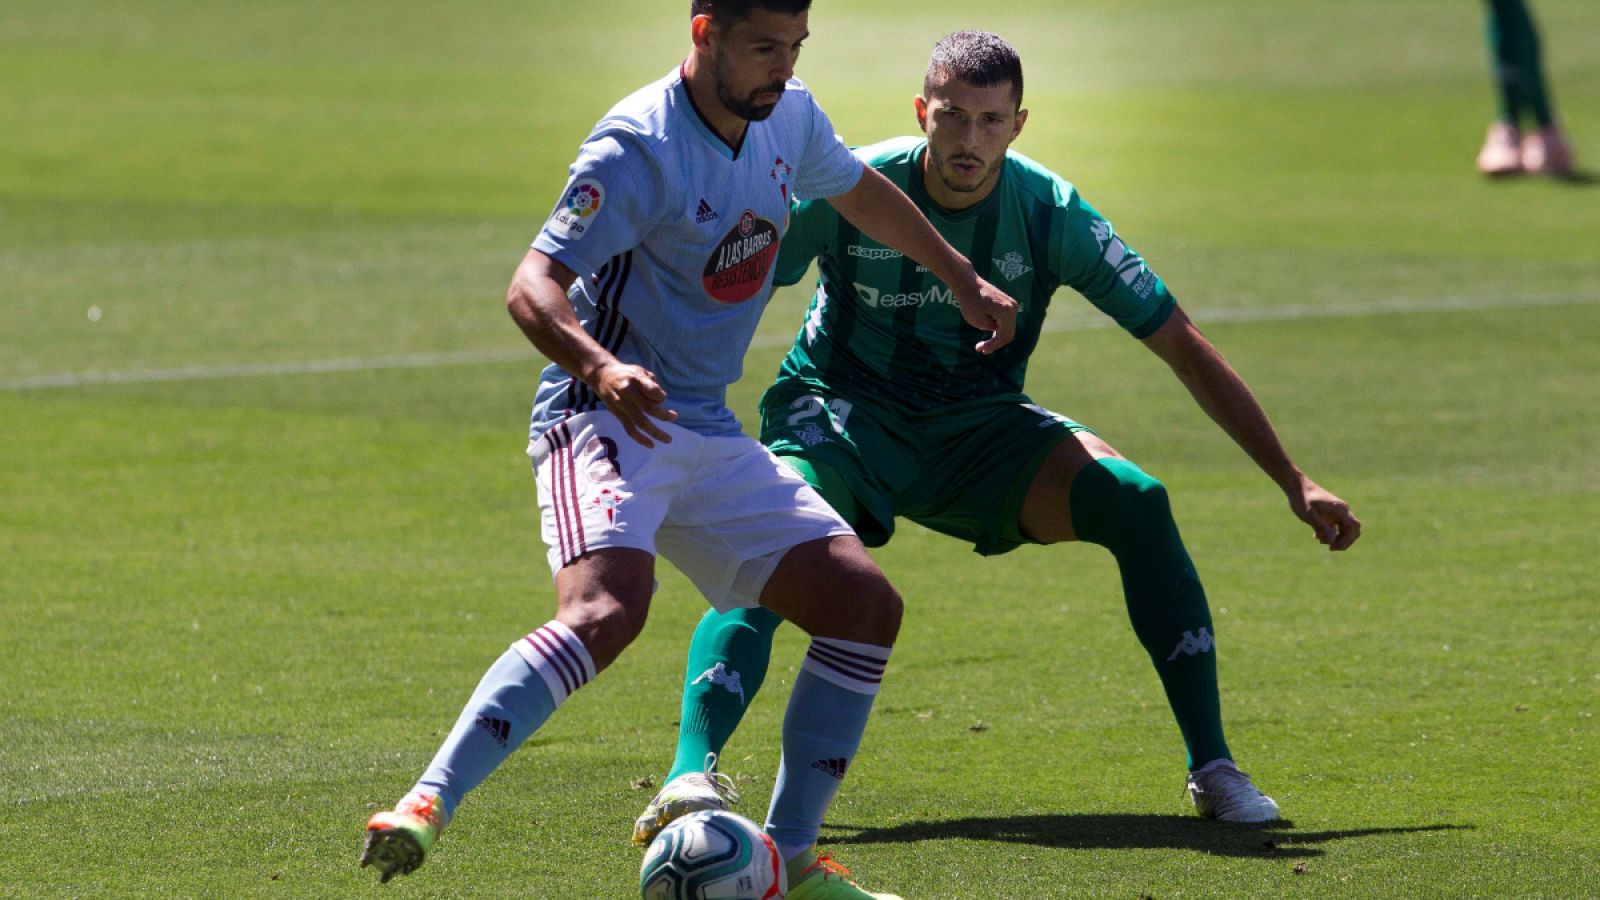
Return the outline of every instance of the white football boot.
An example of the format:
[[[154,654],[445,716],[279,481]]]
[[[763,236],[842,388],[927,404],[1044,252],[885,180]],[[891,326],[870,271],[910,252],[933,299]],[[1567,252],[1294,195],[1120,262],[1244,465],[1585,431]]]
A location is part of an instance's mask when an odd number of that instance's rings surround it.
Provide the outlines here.
[[[1507,122],[1496,122],[1490,126],[1483,146],[1475,161],[1478,172],[1491,177],[1502,177],[1519,174],[1524,171],[1523,164],[1522,138],[1516,126]]]
[[[1256,823],[1273,821],[1281,817],[1277,803],[1257,789],[1247,774],[1240,771],[1229,759],[1216,759],[1189,773],[1187,791],[1198,813],[1202,816],[1229,822]]]
[[[706,809],[727,810],[741,799],[731,777],[716,771],[717,757],[716,753],[707,753],[703,772],[682,774],[663,786],[636,821],[632,835],[633,843],[643,845],[650,843],[663,827],[687,813]]]

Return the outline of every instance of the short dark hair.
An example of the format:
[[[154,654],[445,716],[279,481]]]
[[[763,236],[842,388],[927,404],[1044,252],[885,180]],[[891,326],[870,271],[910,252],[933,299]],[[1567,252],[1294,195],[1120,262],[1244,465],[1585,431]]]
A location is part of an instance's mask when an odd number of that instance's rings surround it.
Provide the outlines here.
[[[691,0],[691,16],[708,15],[720,23],[730,27],[748,18],[752,11],[758,8],[771,12],[792,15],[808,12],[812,0]]]
[[[925,76],[923,90],[925,96],[949,79],[955,78],[977,87],[988,87],[1010,82],[1016,103],[1020,109],[1023,93],[1023,77],[1020,58],[1014,47],[998,35],[981,31],[961,31],[941,38],[933,50]]]

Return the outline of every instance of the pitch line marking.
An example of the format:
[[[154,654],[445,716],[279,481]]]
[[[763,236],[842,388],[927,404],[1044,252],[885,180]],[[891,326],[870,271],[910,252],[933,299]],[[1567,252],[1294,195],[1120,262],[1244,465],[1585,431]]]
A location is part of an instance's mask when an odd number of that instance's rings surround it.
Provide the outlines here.
[[[386,370],[414,370],[495,363],[539,360],[529,347],[437,352],[276,362],[203,365],[112,371],[64,372],[0,379],[0,390],[13,392],[97,386],[196,381]],[[1600,292],[1525,295],[1517,297],[1443,297],[1420,300],[1396,300],[1361,303],[1307,304],[1283,307],[1245,308],[1201,308],[1192,311],[1197,323],[1249,323],[1348,318],[1367,316],[1462,312],[1589,305],[1600,303]],[[1115,326],[1108,318],[1077,319],[1061,318],[1045,321],[1044,333],[1096,330]],[[788,345],[794,338],[785,334],[757,336],[751,347],[766,349]]]

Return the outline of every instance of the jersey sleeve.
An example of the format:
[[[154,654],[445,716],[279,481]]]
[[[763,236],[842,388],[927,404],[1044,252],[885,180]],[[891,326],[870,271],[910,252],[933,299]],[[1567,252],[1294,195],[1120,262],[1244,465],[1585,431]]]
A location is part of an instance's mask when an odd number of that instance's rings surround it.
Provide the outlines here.
[[[602,133],[585,142],[569,172],[569,178],[557,204],[532,245],[581,276],[595,272],[611,257],[637,246],[664,215],[669,201],[666,181],[654,157],[638,139],[623,135]]]
[[[1050,241],[1050,255],[1060,282],[1076,290],[1135,338],[1147,337],[1165,323],[1176,303],[1164,284],[1149,268],[1142,257],[1117,235],[1111,223],[1074,193],[1069,203],[1058,212]]]
[[[788,286],[800,282],[805,276],[813,260],[827,251],[829,239],[836,231],[836,213],[831,205],[822,200],[811,200],[796,203],[790,217],[789,227],[781,242],[774,278],[775,286]]]
[[[808,91],[804,95],[810,106],[810,127],[804,152],[793,187],[795,194],[803,198],[821,198],[837,196],[851,190],[859,181],[863,173],[863,165],[836,134],[828,117]]]

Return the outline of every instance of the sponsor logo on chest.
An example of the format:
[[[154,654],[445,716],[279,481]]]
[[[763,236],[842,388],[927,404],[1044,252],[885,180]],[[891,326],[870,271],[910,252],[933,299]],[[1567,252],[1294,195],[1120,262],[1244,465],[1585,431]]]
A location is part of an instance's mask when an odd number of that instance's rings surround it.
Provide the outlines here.
[[[742,214],[737,223],[714,248],[703,270],[703,287],[708,296],[722,303],[740,303],[754,298],[764,286],[778,252],[779,234],[777,226],[747,209]]]

